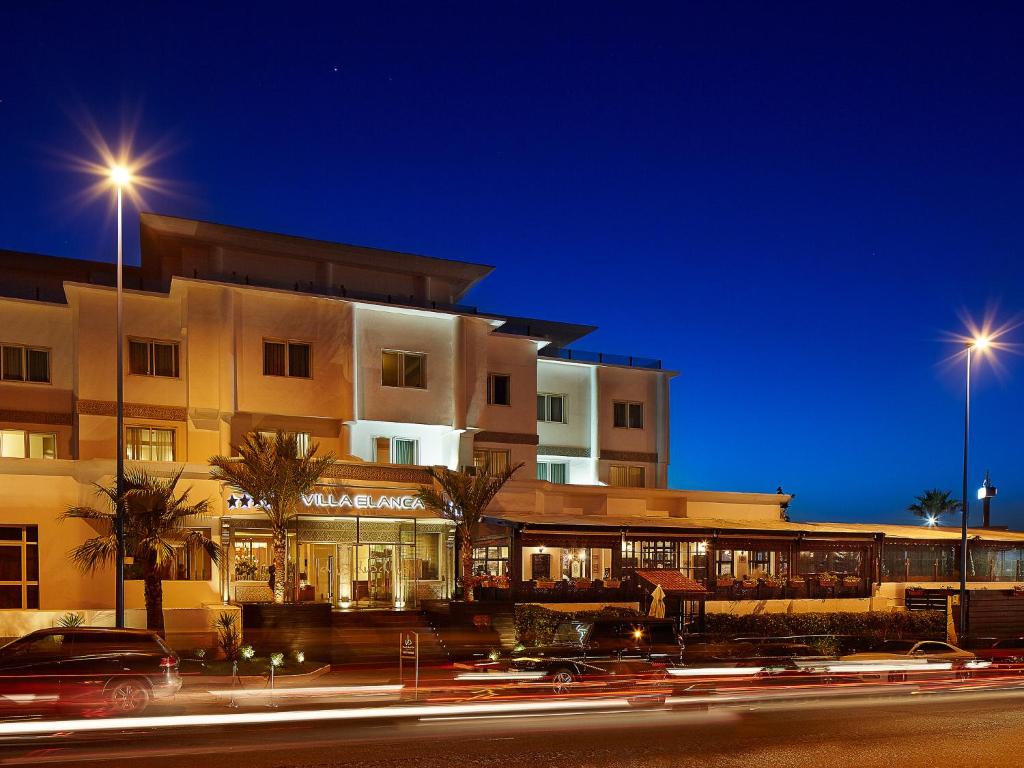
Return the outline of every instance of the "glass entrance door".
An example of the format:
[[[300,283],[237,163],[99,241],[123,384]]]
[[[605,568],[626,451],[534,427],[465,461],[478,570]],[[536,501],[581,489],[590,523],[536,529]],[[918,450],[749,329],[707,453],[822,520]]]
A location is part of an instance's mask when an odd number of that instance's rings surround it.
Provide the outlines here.
[[[325,601],[333,604],[335,600],[334,586],[335,582],[334,576],[337,562],[336,551],[336,544],[311,544],[312,566],[311,582],[314,587],[317,601]]]
[[[367,580],[368,596],[371,602],[384,602],[389,603],[393,600],[394,590],[393,577],[394,555],[394,547],[390,545],[373,544],[368,546],[367,561]]]

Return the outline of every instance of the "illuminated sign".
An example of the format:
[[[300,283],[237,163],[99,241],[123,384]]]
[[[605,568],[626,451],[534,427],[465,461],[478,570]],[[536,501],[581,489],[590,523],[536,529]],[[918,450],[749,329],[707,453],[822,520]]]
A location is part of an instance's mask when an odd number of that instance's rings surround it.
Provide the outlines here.
[[[339,494],[318,492],[301,496],[302,504],[308,508],[326,508],[366,510],[425,510],[422,500],[413,495]],[[227,500],[227,508],[232,509],[257,509],[262,506],[248,495],[231,494]]]
[[[422,501],[414,495],[389,496],[382,495],[375,498],[368,494],[342,494],[337,496],[333,494],[316,493],[302,496],[302,503],[308,507],[369,509],[394,509],[405,510],[426,509]]]

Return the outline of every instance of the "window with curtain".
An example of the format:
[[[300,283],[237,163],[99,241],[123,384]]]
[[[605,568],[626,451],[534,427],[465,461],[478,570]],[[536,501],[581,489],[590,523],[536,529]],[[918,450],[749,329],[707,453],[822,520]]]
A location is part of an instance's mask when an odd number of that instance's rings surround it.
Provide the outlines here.
[[[645,467],[639,466],[617,465],[611,465],[609,469],[609,485],[617,487],[645,487]]]
[[[151,340],[129,339],[129,374],[164,377],[179,377],[179,350],[177,342],[167,342]]]
[[[311,444],[311,435],[307,432],[285,432],[285,436],[293,436],[296,441],[296,456],[298,457],[303,455],[308,451]],[[276,439],[277,431],[261,431],[258,433],[268,440]]]
[[[506,450],[478,449],[474,451],[474,464],[477,469],[486,469],[493,473],[497,473],[505,471],[510,466],[510,451]]]
[[[126,459],[134,461],[175,461],[175,430],[135,426],[125,427],[125,445]]]
[[[271,376],[282,376],[304,378],[311,378],[311,344],[303,342],[292,342],[264,340],[264,375]]]
[[[567,463],[557,462],[537,462],[537,478],[541,480],[546,480],[552,483],[556,483],[563,484],[567,483],[568,471],[568,467]]]
[[[13,345],[1,345],[0,350],[0,379],[11,381],[24,381],[38,383],[50,383],[50,350]]]
[[[539,393],[537,396],[537,421],[546,422],[566,423],[565,400],[565,395],[557,394]]]
[[[392,463],[397,464],[412,465],[417,463],[417,440],[401,438],[394,438],[392,445]]]

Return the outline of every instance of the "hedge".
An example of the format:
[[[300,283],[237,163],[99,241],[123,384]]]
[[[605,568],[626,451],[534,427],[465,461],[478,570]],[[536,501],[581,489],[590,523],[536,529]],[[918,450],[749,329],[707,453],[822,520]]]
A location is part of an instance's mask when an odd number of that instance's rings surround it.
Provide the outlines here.
[[[634,617],[640,615],[637,611],[627,608],[609,607],[599,610],[591,610],[570,612],[553,610],[535,604],[517,604],[515,608],[515,630],[517,642],[524,645],[543,645],[551,642],[557,626],[563,621],[572,620],[587,621],[602,618]]]
[[[717,613],[707,613],[705,620],[705,633],[715,639],[724,640],[736,637],[781,637],[795,635],[835,635],[861,637],[874,641],[890,639],[946,639],[946,614],[941,611],[871,611],[859,613],[846,612],[824,613],[791,613],[738,615]]]
[[[846,612],[824,613],[779,613],[743,615],[708,613],[705,618],[705,634],[715,640],[726,640],[736,637],[781,637],[797,635],[833,635],[857,637],[872,642],[890,639],[946,639],[946,617],[943,611],[873,611],[858,613]],[[569,612],[555,611],[539,605],[521,604],[515,607],[516,642],[526,645],[542,645],[550,642],[559,623],[571,619],[586,621],[601,618],[633,617],[641,614],[631,609],[610,607],[599,610]]]

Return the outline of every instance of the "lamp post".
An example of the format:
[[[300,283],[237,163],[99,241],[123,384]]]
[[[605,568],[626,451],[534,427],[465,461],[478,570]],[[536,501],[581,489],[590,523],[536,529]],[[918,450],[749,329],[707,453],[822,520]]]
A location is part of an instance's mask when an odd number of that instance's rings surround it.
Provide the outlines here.
[[[966,377],[964,423],[963,452],[961,545],[959,599],[959,630],[962,635],[966,629],[967,608],[966,604],[968,556],[968,531],[969,505],[967,493],[968,487],[968,461],[972,354],[976,350],[982,353],[990,344],[990,338],[981,335],[966,343]]]
[[[131,171],[123,165],[114,165],[109,170],[110,179],[116,190],[117,216],[116,322],[116,486],[116,505],[114,526],[116,543],[115,582],[115,625],[119,628],[125,627],[124,571],[126,548],[125,544],[124,467],[123,338],[123,252],[122,201],[124,187],[131,183]]]

